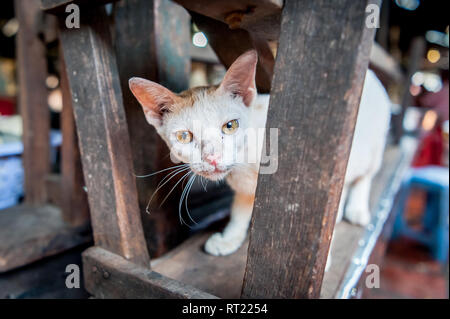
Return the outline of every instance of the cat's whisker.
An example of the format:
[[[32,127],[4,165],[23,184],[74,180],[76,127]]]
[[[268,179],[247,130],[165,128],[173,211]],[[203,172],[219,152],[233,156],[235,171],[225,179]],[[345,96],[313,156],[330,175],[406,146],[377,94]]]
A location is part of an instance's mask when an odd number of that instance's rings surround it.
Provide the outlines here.
[[[191,173],[193,172],[189,172],[184,175],[183,176],[172,188],[162,201],[159,206],[160,208],[167,199],[173,191],[181,181],[185,181],[187,176]]]
[[[196,176],[195,173],[190,179],[187,186],[188,189],[185,198],[185,205],[187,213],[187,214],[189,218],[193,223],[197,225],[197,222],[193,220],[193,219],[190,214],[187,203],[188,198],[189,194],[190,191],[195,180]]]
[[[149,215],[150,214],[149,207],[154,197],[160,188],[161,188],[166,184],[174,177],[179,173],[183,172],[189,169],[189,167],[182,167],[184,168],[179,168],[178,170],[174,172],[170,172],[158,185],[157,189],[154,192],[149,200],[147,205],[146,207],[146,211]],[[161,183],[169,176],[170,176],[162,185]]]
[[[138,175],[134,174],[136,178],[144,178],[152,176],[168,170],[177,168],[181,167],[185,167],[189,165],[190,164],[181,164],[172,167],[166,168],[150,174],[144,175]]]
[[[176,170],[169,173],[158,183],[157,188],[168,179],[168,178],[173,176],[174,175],[178,174],[180,172],[185,171],[190,168],[186,167],[180,167],[182,168],[177,168]]]
[[[179,206],[179,215],[180,221],[183,225],[183,223],[190,228],[192,228],[191,226],[186,223],[182,217],[181,210],[182,205],[183,201],[184,198],[189,188],[188,186],[191,185],[191,182],[196,175],[194,174],[189,180],[187,185],[183,190],[183,191],[180,197]],[[192,218],[191,219],[192,221]]]
[[[204,182],[205,178],[202,176],[200,176],[200,181],[202,185],[205,192],[207,192],[206,185]]]

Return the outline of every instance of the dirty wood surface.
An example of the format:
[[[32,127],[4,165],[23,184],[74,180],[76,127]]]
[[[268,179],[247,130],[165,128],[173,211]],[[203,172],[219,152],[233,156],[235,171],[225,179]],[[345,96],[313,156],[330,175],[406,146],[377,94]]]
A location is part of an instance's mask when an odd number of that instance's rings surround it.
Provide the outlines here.
[[[19,205],[0,211],[0,273],[25,265],[48,256],[56,254],[87,242],[91,240],[91,234],[88,228],[84,227],[73,227],[64,221],[60,209],[54,206],[48,205],[39,206]]]
[[[59,186],[61,190],[60,193],[60,205],[63,214],[63,218],[70,224],[74,226],[80,226],[89,223],[89,209],[87,199],[87,194],[84,189],[85,185],[82,168],[79,148],[72,105],[72,99],[61,48],[61,64],[60,85],[62,93],[63,103],[63,107],[60,118],[60,123],[62,132],[63,140],[61,148],[61,177]]]
[[[231,255],[218,257],[212,256],[204,252],[203,247],[205,242],[212,233],[206,232],[194,236],[166,255],[158,259],[152,261],[152,269],[166,276],[188,284],[208,293],[212,294],[221,298],[240,298],[241,291],[247,257],[248,241],[235,253]]]
[[[145,267],[139,266],[117,255],[98,247],[92,247],[83,253],[83,265],[86,289],[97,298],[116,298],[120,299],[135,298],[143,299],[148,298],[153,298],[200,299],[215,299],[217,297],[207,293],[188,285],[166,277]]]
[[[238,28],[247,30],[265,40],[277,40],[280,29],[280,24],[281,10],[283,6],[283,0],[231,0],[225,1],[195,0],[174,0],[183,6],[187,9],[209,17],[227,24],[230,29],[236,29]]]

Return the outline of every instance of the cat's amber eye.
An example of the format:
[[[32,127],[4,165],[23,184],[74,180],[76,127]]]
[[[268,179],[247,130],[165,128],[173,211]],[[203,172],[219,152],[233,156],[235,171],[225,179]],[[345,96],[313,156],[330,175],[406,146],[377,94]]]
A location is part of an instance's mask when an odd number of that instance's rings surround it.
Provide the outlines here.
[[[180,131],[176,132],[176,137],[177,141],[181,143],[186,144],[191,142],[193,138],[193,134],[189,131]]]
[[[223,125],[222,130],[222,132],[228,135],[235,133],[235,132],[239,127],[239,122],[236,118],[235,120],[232,120]]]

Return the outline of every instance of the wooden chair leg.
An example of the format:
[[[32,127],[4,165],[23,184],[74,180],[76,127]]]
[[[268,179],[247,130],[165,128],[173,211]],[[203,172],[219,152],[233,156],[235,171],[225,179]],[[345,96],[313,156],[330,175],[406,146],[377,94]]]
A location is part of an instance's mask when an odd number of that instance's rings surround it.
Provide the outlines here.
[[[63,58],[62,50],[60,50],[62,59],[60,76],[61,80],[61,88],[63,99],[63,109],[61,113],[61,127],[63,138],[63,143],[61,149],[61,177],[60,181],[61,197],[61,209],[64,220],[73,226],[83,226],[89,222],[89,209],[87,201],[87,195],[84,189],[84,182],[80,154],[76,132],[75,122],[72,105],[72,100],[65,65]]]
[[[279,128],[278,145],[277,172],[270,175],[260,175],[257,189],[251,229],[247,264],[242,294],[243,298],[318,298],[342,187],[365,74],[368,65],[370,49],[373,42],[374,30],[365,27],[365,8],[369,1],[286,0],[283,9],[279,44],[272,89],[267,127]]]
[[[149,267],[149,258],[142,228],[132,164],[131,151],[117,68],[109,27],[109,18],[103,8],[93,8],[81,14],[81,27],[77,29],[66,29],[63,16],[60,21],[60,36],[72,97],[72,101],[80,146],[84,175],[88,192],[88,197],[95,244],[142,266]]]
[[[17,39],[17,50],[19,70],[19,106],[23,121],[23,142],[24,146],[23,157],[23,163],[25,175],[25,199],[27,203],[35,205],[44,204],[47,200],[47,188],[43,186],[50,171],[49,147],[49,138],[50,116],[47,101],[47,90],[45,83],[47,72],[46,50],[44,40],[39,36],[43,29],[43,14],[40,9],[37,1],[24,2],[20,0],[15,0],[15,7],[20,26]]]
[[[173,165],[167,155],[169,150],[153,128],[146,121],[141,107],[129,89],[128,80],[134,76],[141,77],[162,83],[172,90],[177,92],[188,88],[190,65],[190,21],[189,16],[183,8],[169,1],[127,0],[116,3],[115,9],[115,47],[125,109],[129,130],[135,173],[139,175],[145,175]],[[186,228],[180,224],[178,214],[178,207],[175,202],[169,202],[160,209],[157,197],[150,207],[151,214],[146,213],[146,208],[149,198],[157,187],[159,176],[137,179],[138,199],[148,248],[152,257],[157,257],[180,243],[187,235]]]

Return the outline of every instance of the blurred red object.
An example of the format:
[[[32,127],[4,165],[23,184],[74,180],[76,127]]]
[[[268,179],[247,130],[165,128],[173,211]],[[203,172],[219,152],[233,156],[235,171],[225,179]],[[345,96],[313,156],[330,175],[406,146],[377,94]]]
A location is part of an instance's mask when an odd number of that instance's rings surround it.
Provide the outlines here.
[[[448,70],[441,71],[441,75],[443,83],[442,89],[437,92],[426,92],[418,97],[416,101],[418,106],[427,107],[432,109],[437,113],[438,118],[433,129],[425,134],[422,138],[413,162],[413,167],[417,167],[429,165],[444,165],[443,161],[444,145],[445,142],[443,134],[442,125],[444,122],[449,120],[449,87]]]
[[[14,99],[5,97],[0,97],[0,115],[14,115],[16,107]]]
[[[436,126],[433,130],[425,134],[422,138],[412,164],[413,167],[418,167],[430,165],[438,165],[442,166],[443,145],[444,141],[443,138],[442,129],[440,126]]]

